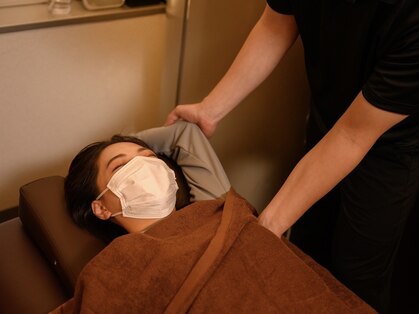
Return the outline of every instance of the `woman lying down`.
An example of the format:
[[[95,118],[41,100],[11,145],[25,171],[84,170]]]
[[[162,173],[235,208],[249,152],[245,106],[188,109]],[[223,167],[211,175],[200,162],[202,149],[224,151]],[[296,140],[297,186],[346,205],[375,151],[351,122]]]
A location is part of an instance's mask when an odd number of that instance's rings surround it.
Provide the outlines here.
[[[72,162],[65,184],[66,200],[76,223],[107,239],[115,238],[108,246],[87,264],[79,276],[73,298],[55,310],[55,313],[178,313],[190,312],[225,313],[314,313],[372,313],[372,309],[337,281],[331,275],[294,247],[258,224],[255,210],[232,189],[216,155],[205,137],[195,125],[180,121],[174,125],[141,132],[134,137],[114,137],[111,141],[92,144],[81,151]],[[191,204],[176,210],[183,206],[179,187],[184,186],[181,176],[189,183]],[[175,160],[184,173],[175,173],[167,157]]]

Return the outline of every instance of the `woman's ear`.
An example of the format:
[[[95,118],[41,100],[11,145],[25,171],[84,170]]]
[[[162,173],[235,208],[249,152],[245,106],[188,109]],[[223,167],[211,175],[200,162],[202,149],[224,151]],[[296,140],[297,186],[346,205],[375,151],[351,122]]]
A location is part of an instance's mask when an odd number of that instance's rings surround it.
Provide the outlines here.
[[[111,216],[112,214],[103,204],[101,200],[93,200],[91,204],[92,212],[93,210],[94,215],[100,219],[104,220],[108,220]]]

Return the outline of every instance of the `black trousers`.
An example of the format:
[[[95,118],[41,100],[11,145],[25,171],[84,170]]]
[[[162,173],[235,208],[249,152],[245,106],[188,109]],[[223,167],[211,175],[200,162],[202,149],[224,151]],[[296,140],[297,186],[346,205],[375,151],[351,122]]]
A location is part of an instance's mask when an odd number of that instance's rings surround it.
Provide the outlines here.
[[[359,165],[332,191],[312,207],[291,229],[291,241],[329,270],[350,289],[381,313],[388,313],[390,306],[391,281],[396,257],[407,219],[413,210],[419,210],[416,204],[419,194],[419,152],[413,153],[388,145],[378,145],[373,147]],[[309,123],[309,130],[308,145],[312,146],[322,134],[312,119]]]

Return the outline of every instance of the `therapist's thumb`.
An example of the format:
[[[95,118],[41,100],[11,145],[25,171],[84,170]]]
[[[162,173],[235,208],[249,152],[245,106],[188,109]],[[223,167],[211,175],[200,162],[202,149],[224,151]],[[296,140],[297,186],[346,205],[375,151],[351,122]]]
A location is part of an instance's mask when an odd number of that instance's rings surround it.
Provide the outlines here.
[[[177,120],[181,119],[180,118],[176,112],[176,109],[172,110],[167,117],[165,123],[164,121],[164,126],[168,126],[174,124]]]
[[[197,124],[207,138],[211,137],[215,131],[217,124],[208,119],[206,119],[202,112],[197,104],[191,104],[187,105],[180,105],[176,106],[168,116],[164,124],[166,126],[170,125],[174,123],[178,120],[183,120],[188,122]]]
[[[177,105],[168,116],[164,125],[170,125],[181,119],[192,123],[198,123],[199,118],[198,117],[197,113],[196,106],[192,105]]]

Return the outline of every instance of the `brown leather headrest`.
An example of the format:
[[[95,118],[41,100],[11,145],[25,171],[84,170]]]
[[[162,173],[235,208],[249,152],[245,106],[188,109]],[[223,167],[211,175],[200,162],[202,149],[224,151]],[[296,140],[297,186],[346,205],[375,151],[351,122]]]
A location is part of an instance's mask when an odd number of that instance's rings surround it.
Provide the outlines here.
[[[69,292],[72,293],[78,276],[85,264],[102,249],[105,247],[104,242],[92,235],[87,231],[80,228],[74,223],[66,207],[64,196],[64,178],[59,176],[53,176],[40,179],[22,186],[20,190],[19,215],[23,225],[37,245],[44,254],[51,265],[55,268],[57,273]]]

